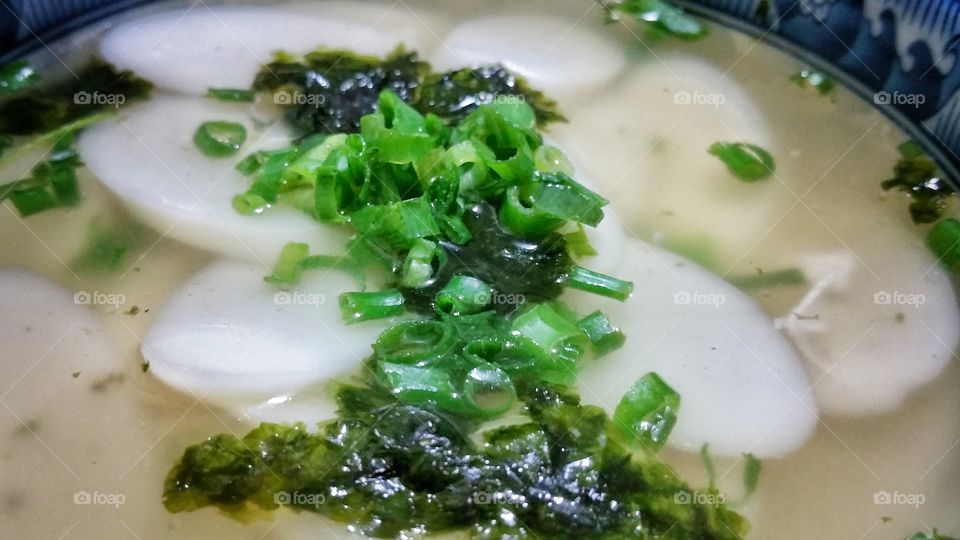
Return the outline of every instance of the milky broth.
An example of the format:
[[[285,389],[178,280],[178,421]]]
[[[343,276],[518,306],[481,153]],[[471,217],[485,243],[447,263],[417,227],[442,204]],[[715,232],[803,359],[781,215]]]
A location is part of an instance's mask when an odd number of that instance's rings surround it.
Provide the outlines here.
[[[457,65],[458,53],[445,39],[460,21],[473,21],[482,15],[530,17],[546,12],[580,31],[597,34],[618,58],[598,60],[591,76],[603,77],[608,65],[613,74],[600,85],[579,84],[578,73],[569,73],[570,84],[550,73],[570,52],[555,28],[523,24],[528,51],[501,60],[528,73],[548,95],[555,96],[570,122],[548,128],[548,137],[568,153],[579,170],[605,196],[628,234],[693,255],[727,278],[798,266],[814,254],[839,253],[851,262],[852,282],[870,291],[910,292],[911,281],[931,267],[921,228],[911,224],[904,195],[882,192],[878,183],[889,177],[904,133],[872,107],[839,86],[826,97],[789,80],[802,63],[772,48],[714,24],[705,40],[689,43],[667,39],[643,45],[623,26],[603,26],[601,10],[591,1],[447,2],[277,4],[277,12],[336,14],[375,29],[421,37],[427,58],[444,67]],[[141,340],[164,303],[183,282],[217,257],[140,224],[87,170],[80,170],[81,205],[20,219],[8,202],[0,213],[0,266],[32,270],[64,288],[37,294],[64,309],[38,313],[36,327],[52,334],[28,351],[0,348],[0,538],[341,538],[351,537],[344,526],[313,514],[283,510],[242,523],[210,509],[173,515],[161,503],[163,478],[187,446],[217,432],[244,433],[254,421],[167,388],[142,369]],[[751,538],[897,538],[935,526],[947,533],[960,534],[960,426],[955,419],[960,406],[960,369],[954,361],[931,383],[911,393],[891,411],[860,415],[824,414],[813,436],[798,450],[780,459],[765,459],[757,493],[739,508],[752,520]],[[89,274],[71,268],[94,219],[135,230],[135,247],[115,274]],[[705,147],[718,139],[760,144],[776,158],[776,176],[756,185],[737,182]],[[320,388],[259,413],[262,418],[290,421],[327,416],[333,409]],[[757,290],[753,296],[771,318],[787,317],[806,292],[806,285]],[[695,487],[707,479],[697,455],[668,448],[660,455]],[[717,458],[718,481],[734,501],[741,492],[742,459]],[[98,366],[73,378],[69,340],[82,340],[86,331]],[[100,30],[99,26],[53,48],[69,61],[83,59]],[[0,339],[26,341],[34,327],[6,317]],[[2,181],[22,176],[40,156],[35,153],[0,170]],[[123,300],[115,305],[79,305],[69,300],[77,292]],[[70,326],[76,309],[94,314],[82,328]],[[51,56],[38,53],[38,65],[59,69]],[[77,493],[117,504],[83,504]],[[921,504],[883,504],[885,492],[896,502]],[[811,372],[815,387],[823,373]]]

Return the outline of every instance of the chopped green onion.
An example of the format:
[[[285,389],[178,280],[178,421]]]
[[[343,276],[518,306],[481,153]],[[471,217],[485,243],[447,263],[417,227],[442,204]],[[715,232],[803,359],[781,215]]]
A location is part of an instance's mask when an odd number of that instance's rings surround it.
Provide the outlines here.
[[[346,255],[308,255],[308,245],[304,243],[288,243],[283,247],[270,276],[264,278],[265,282],[282,285],[293,285],[299,282],[303,271],[318,269],[335,269],[349,274],[363,287],[366,277],[358,262]]]
[[[453,243],[459,245],[463,245],[467,243],[472,239],[472,235],[463,220],[462,215],[454,214],[437,216],[438,225],[442,233]]]
[[[411,134],[422,133],[426,131],[426,124],[424,116],[406,103],[395,92],[381,92],[378,98],[377,107],[386,128],[394,130],[399,133]],[[372,118],[378,115],[367,115]]]
[[[547,303],[542,303],[514,318],[511,330],[516,334],[531,340],[544,352],[548,354],[556,354],[564,350],[570,342],[580,341],[584,336],[578,327]]]
[[[745,143],[733,143],[717,142],[710,146],[707,152],[718,157],[727,167],[734,176],[746,182],[753,182],[766,178],[771,175],[775,167],[773,157],[764,149],[756,145]]]
[[[509,123],[518,128],[523,129],[531,129],[535,127],[536,123],[536,115],[534,109],[523,100],[512,96],[503,96],[492,101],[486,105],[489,109],[494,111]]]
[[[376,369],[381,380],[393,395],[403,402],[418,405],[433,405],[448,412],[469,417],[492,418],[500,415],[511,407],[516,397],[516,391],[508,375],[494,365],[483,362],[463,374],[462,369],[446,369],[438,364],[427,367],[379,361]]]
[[[270,206],[269,202],[259,195],[251,193],[245,193],[235,196],[232,202],[232,206],[237,213],[244,215],[252,215],[260,213]]]
[[[904,158],[908,158],[927,157],[925,152],[919,142],[915,140],[906,140],[897,147],[899,155]]]
[[[507,411],[512,405],[516,399],[516,390],[508,374],[502,370],[491,364],[485,364],[469,370],[463,385],[463,395],[469,405],[486,417],[496,417]]]
[[[608,204],[607,200],[562,173],[539,173],[535,177],[538,181],[521,185],[521,196],[533,206],[541,211],[562,219],[581,223],[596,227],[603,218],[603,207]]]
[[[596,226],[603,219],[603,208],[608,201],[575,181],[563,173],[537,173],[533,182],[528,182],[509,188],[500,211],[501,222],[517,234],[523,236],[542,235],[557,228],[565,222],[570,221]]]
[[[621,400],[613,413],[613,421],[620,429],[622,434],[629,440],[638,442],[643,447],[654,452],[662,448],[677,420],[676,414],[680,404],[680,396],[655,373],[646,374],[634,383]]]
[[[434,275],[434,261],[444,253],[435,242],[419,238],[412,243],[404,261],[401,273],[400,285],[404,287],[415,288],[424,286]]]
[[[620,12],[626,14],[642,23],[650,25],[652,30],[668,34],[689,41],[699,39],[707,34],[707,30],[693,17],[687,14],[680,8],[666,0],[625,0],[608,7],[608,16],[613,20],[618,20]]]
[[[108,272],[117,270],[135,243],[137,230],[128,226],[122,228],[116,227],[105,227],[98,219],[90,224],[87,243],[83,249],[70,263],[70,267],[78,271],[99,272]]]
[[[934,225],[927,234],[927,244],[942,265],[955,272],[960,272],[960,221],[953,218],[945,218]]]
[[[345,272],[353,277],[361,287],[365,286],[366,277],[363,266],[351,257],[344,255],[311,255],[300,261],[300,265],[301,270],[325,269],[336,269]]]
[[[432,320],[416,320],[414,321],[405,321],[395,324],[381,334],[373,346],[374,351],[378,358],[384,361],[400,364],[428,365],[440,361],[450,350],[454,346],[455,337],[449,326],[441,322]]]
[[[486,167],[494,173],[487,176],[485,185],[470,186],[485,194],[499,194],[509,185],[528,180],[534,172],[534,160],[531,145],[540,145],[540,138],[533,129],[521,129],[513,125],[492,109],[485,106],[477,109],[469,115],[452,131],[450,141],[453,145],[470,140],[477,153],[485,162]]]
[[[491,301],[493,294],[493,289],[481,280],[474,277],[462,275],[454,275],[435,297],[435,307],[440,312],[456,316],[475,313],[484,310]]]
[[[833,90],[835,83],[831,77],[821,71],[811,68],[803,68],[789,78],[799,85],[814,88],[822,95],[828,94]]]
[[[594,356],[598,358],[608,353],[618,349],[624,344],[626,337],[617,327],[613,326],[606,314],[598,310],[583,318],[577,323],[578,327],[586,334],[590,341],[594,352]]]
[[[282,249],[273,269],[272,274],[264,278],[265,282],[280,284],[296,284],[299,280],[302,270],[301,264],[303,260],[307,258],[309,254],[309,246],[305,243],[291,243],[285,245]]]
[[[248,176],[252,175],[260,169],[270,156],[269,152],[263,151],[257,151],[247,156],[235,165],[235,169],[243,175]]]
[[[66,156],[58,158],[54,155],[48,161],[38,164],[33,170],[33,176],[35,180],[49,185],[60,206],[71,206],[77,203],[80,198],[76,169],[78,165],[75,152],[70,148]]]
[[[13,191],[9,194],[9,198],[17,209],[21,216],[26,217],[58,206],[57,202],[53,195],[44,187],[37,186],[24,189],[18,189]]]
[[[399,164],[415,162],[432,151],[437,145],[435,138],[427,132],[425,117],[405,103],[394,92],[382,92],[378,100],[378,114],[366,115],[360,119],[361,134],[366,141],[379,152],[379,158],[385,162]]]
[[[347,253],[351,259],[355,261],[358,267],[365,268],[370,266],[377,267],[387,272],[393,272],[401,262],[392,251],[387,248],[378,238],[373,238],[359,235],[355,235],[346,241],[347,249]]]
[[[499,215],[500,222],[510,233],[523,237],[535,237],[542,236],[558,228],[563,224],[564,220],[548,212],[524,204],[519,197],[519,189],[516,185],[507,190],[500,208]]]
[[[568,251],[571,255],[578,258],[596,256],[598,253],[595,248],[591,245],[590,241],[582,224],[578,223],[576,230],[564,235]]]
[[[224,157],[234,155],[245,141],[247,136],[246,129],[239,123],[223,121],[211,121],[202,123],[194,133],[193,140],[196,146],[205,154],[212,157]]]
[[[465,356],[469,359],[475,361],[494,361],[499,354],[503,352],[506,341],[498,337],[477,337],[465,344],[463,351]]]
[[[931,534],[929,534],[922,532],[918,532],[912,535],[904,540],[958,540],[956,538],[940,534],[936,528],[934,528]]]
[[[34,177],[27,178],[21,179],[0,186],[0,201],[7,200],[15,191],[38,187],[46,187],[47,183]]]
[[[486,184],[489,172],[485,159],[480,154],[479,145],[469,140],[466,140],[452,145],[444,152],[444,160],[457,169],[459,175],[460,191],[474,190]]]
[[[755,491],[758,484],[760,475],[762,468],[762,462],[751,453],[747,453],[743,455],[745,460],[744,473],[743,481],[745,490],[744,499],[749,498]]]
[[[534,153],[534,159],[536,170],[546,173],[562,173],[571,177],[574,175],[574,168],[565,154],[557,147],[546,145],[541,145]]]
[[[369,206],[350,215],[350,223],[362,234],[370,234],[383,237],[396,247],[408,247],[415,239],[439,235],[440,231],[434,218],[428,201],[422,197],[418,197],[387,205]]]
[[[716,481],[716,476],[715,467],[709,451],[709,444],[704,442],[699,451],[699,456],[704,466],[708,481],[708,488],[711,490],[715,489]]]
[[[207,96],[223,101],[238,102],[252,102],[255,100],[256,94],[254,90],[225,88],[210,88],[208,91]]]
[[[379,361],[376,366],[378,374],[383,382],[394,396],[404,402],[418,405],[433,404],[442,409],[454,412],[463,412],[462,396],[454,386],[448,372],[438,367],[419,367],[412,365]]]
[[[39,76],[27,60],[21,59],[6,64],[0,67],[0,93],[11,93],[30,86],[39,80]]]
[[[72,134],[88,126],[113,117],[117,113],[111,112],[100,112],[83,117],[36,136],[16,146],[0,160],[0,166],[15,160],[41,145],[52,143],[56,146],[68,146],[65,141],[73,142]]]
[[[57,207],[72,206],[79,201],[80,195],[76,171],[82,164],[73,146],[75,138],[72,131],[63,131],[50,150],[48,159],[39,163],[33,167],[30,178],[18,180],[0,187],[0,201],[9,198],[23,217]]]
[[[283,172],[301,152],[299,148],[294,147],[268,153],[266,159],[257,171],[257,175],[253,183],[246,193],[236,196],[232,202],[234,209],[239,213],[246,215],[258,214],[262,212],[277,200],[284,183]]]
[[[348,324],[401,315],[404,311],[402,294],[397,289],[377,292],[356,292],[344,293],[339,296],[339,302],[342,319]]]
[[[568,273],[564,284],[568,287],[623,301],[629,297],[633,289],[633,283],[577,266],[574,266]]]
[[[521,379],[540,380],[553,384],[568,386],[575,382],[579,367],[578,360],[581,353],[581,349],[578,343],[580,336],[559,342],[559,349],[548,352],[531,339],[520,334],[504,342],[502,350],[496,356],[496,363],[512,376]]]

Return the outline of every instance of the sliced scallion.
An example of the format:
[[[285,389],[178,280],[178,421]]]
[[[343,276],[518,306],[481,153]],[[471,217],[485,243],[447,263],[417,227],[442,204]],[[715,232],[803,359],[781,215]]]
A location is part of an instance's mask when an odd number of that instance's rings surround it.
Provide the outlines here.
[[[613,421],[627,439],[638,442],[642,447],[652,451],[657,451],[665,444],[669,435],[677,420],[676,414],[680,404],[680,396],[655,373],[646,374],[634,383],[622,398],[613,415]]]
[[[277,259],[271,275],[264,278],[268,283],[285,284],[296,284],[299,280],[302,270],[301,263],[309,254],[309,246],[305,243],[294,243],[292,242],[285,245],[282,249]]]
[[[27,60],[21,59],[6,64],[0,67],[0,93],[11,93],[30,86],[39,80],[39,76]]]
[[[583,335],[578,327],[547,303],[542,303],[516,317],[513,322],[512,327],[513,332],[529,339],[539,346],[541,350],[548,354],[558,354],[565,342],[582,339]]]
[[[585,333],[590,340],[595,357],[600,357],[619,348],[624,344],[626,337],[623,332],[613,325],[605,313],[598,310],[579,320],[577,324],[580,329]]]
[[[348,324],[401,315],[404,311],[402,294],[396,290],[373,292],[356,292],[344,293],[339,296],[339,303],[342,319]]]
[[[463,386],[463,396],[469,405],[484,416],[489,417],[497,417],[511,407],[516,398],[515,388],[508,374],[494,365],[485,363],[470,370],[466,376]]]
[[[499,215],[500,222],[509,232],[522,237],[535,237],[542,236],[558,228],[563,224],[564,220],[552,214],[526,204],[520,200],[519,189],[516,185],[507,190],[500,208]]]
[[[567,287],[573,288],[623,301],[629,297],[633,289],[633,283],[577,266],[574,266],[568,273],[565,283]]]
[[[708,152],[720,159],[734,176],[746,182],[754,182],[768,177],[773,173],[775,165],[773,157],[764,149],[756,145],[745,143],[735,143],[717,142],[709,147]]]
[[[223,121],[210,121],[202,123],[194,133],[193,140],[196,146],[205,154],[212,157],[226,157],[236,154],[246,140],[247,134],[246,129],[239,123]]]
[[[401,273],[400,284],[404,287],[413,288],[422,287],[433,277],[435,260],[443,253],[434,242],[420,238],[414,241],[410,248],[404,261]]]
[[[223,101],[236,102],[253,102],[257,94],[253,90],[225,88],[210,88],[208,91],[207,96]]]
[[[953,218],[945,218],[935,224],[930,230],[927,235],[927,244],[942,265],[956,272],[960,272],[960,221]]]
[[[439,361],[450,349],[454,344],[455,337],[450,327],[440,321],[426,320],[416,320],[397,323],[382,333],[373,347],[377,357],[384,361],[401,364],[408,364],[427,365]]]
[[[474,277],[462,275],[454,275],[435,298],[435,306],[438,311],[455,316],[476,313],[483,310],[492,301],[493,289],[481,280]]]
[[[58,206],[56,199],[46,188],[38,186],[22,189],[16,189],[10,193],[9,198],[19,212],[21,216],[26,217]]]

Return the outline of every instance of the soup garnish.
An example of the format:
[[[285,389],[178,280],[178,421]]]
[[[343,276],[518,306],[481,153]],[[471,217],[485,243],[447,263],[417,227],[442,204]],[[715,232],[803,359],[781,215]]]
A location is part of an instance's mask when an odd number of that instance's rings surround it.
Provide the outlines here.
[[[429,64],[420,60],[416,52],[408,52],[400,48],[383,59],[340,50],[319,49],[300,58],[287,53],[281,53],[256,76],[254,89],[271,91],[275,103],[288,108],[287,119],[304,133],[352,133],[360,130],[360,118],[373,111],[382,91],[389,90],[424,115],[431,113],[447,120],[460,120],[481,104],[489,102],[498,96],[515,96],[531,105],[539,123],[562,120],[554,102],[532,88],[520,77],[499,65],[484,66],[441,73],[433,72]]]
[[[126,99],[135,100],[147,97],[153,85],[126,71],[118,72],[111,66],[100,61],[94,61],[77,74],[77,79],[38,90],[33,88],[28,95],[19,92],[40,78],[25,60],[6,65],[0,72],[0,89],[12,95],[0,104],[0,159],[7,161],[42,145],[52,145],[52,150],[32,169],[29,177],[13,181],[0,186],[0,202],[9,198],[20,215],[25,217],[54,208],[73,206],[81,199],[75,170],[83,165],[74,148],[75,133],[83,128],[108,118],[113,114],[107,108],[118,108],[126,103]],[[99,100],[97,96],[123,96],[123,101]],[[25,140],[19,140],[27,136],[33,136]]]
[[[657,36],[665,34],[687,40],[694,40],[699,39],[706,35],[707,29],[696,19],[686,14],[683,9],[666,0],[623,0],[609,3],[601,0],[600,3],[606,10],[608,18],[612,21],[616,21],[625,15],[646,26],[650,35]]]
[[[764,179],[770,176],[774,170],[774,160],[770,153],[756,145],[738,142],[716,142],[709,147],[708,152],[718,157],[727,167],[732,174],[741,180],[747,182],[752,182]]]
[[[371,112],[366,87],[324,114],[348,133],[325,136],[303,108],[286,117],[307,135],[295,146],[248,156],[237,168],[254,178],[250,189],[235,200],[235,207],[253,219],[276,204],[293,205],[323,222],[348,224],[356,233],[343,256],[310,255],[307,244],[288,243],[267,281],[282,286],[294,285],[305,270],[338,266],[361,276],[370,265],[386,276],[381,290],[344,293],[339,297],[343,318],[349,324],[413,311],[427,318],[397,322],[380,334],[356,384],[340,386],[338,416],[312,435],[301,425],[263,424],[242,439],[222,434],[189,449],[168,477],[164,500],[172,512],[214,505],[233,511],[289,505],[321,512],[377,537],[469,527],[480,538],[578,532],[615,538],[621,535],[732,538],[746,531],[746,522],[717,499],[707,503],[674,500],[678,489],[690,491],[655,455],[674,426],[681,397],[656,374],[646,374],[625,394],[611,421],[599,407],[581,406],[571,386],[587,353],[597,359],[625,344],[625,336],[601,310],[582,317],[555,299],[567,286],[625,301],[633,284],[575,265],[575,254],[595,252],[581,227],[599,225],[607,201],[574,180],[567,160],[558,149],[545,146],[535,127],[538,114],[522,95],[500,94],[515,87],[490,86],[455,101],[451,93],[478,90],[462,78],[481,72],[464,70],[436,78],[437,93],[403,80],[399,93],[382,89]],[[513,410],[526,418],[525,423],[484,431],[483,422]],[[447,115],[422,114],[400,97]],[[377,68],[363,79],[390,79]],[[492,68],[499,78],[514,78],[501,68]],[[516,302],[494,302],[497,295],[514,297]],[[470,438],[477,433],[487,442],[479,445]]]
[[[830,76],[823,72],[810,67],[805,67],[791,76],[791,80],[797,83],[799,86],[812,88],[816,90],[822,95],[827,95],[835,88],[835,82]]]
[[[729,509],[715,488],[695,493],[649,451],[633,452],[637,442],[626,439],[598,406],[581,405],[571,390],[546,383],[521,383],[517,393],[524,406],[524,422],[477,433],[475,426],[430,407],[402,404],[371,380],[372,387],[342,386],[338,392],[340,415],[317,434],[308,433],[304,425],[263,424],[242,438],[221,434],[188,449],[167,480],[165,503],[172,512],[214,505],[232,512],[275,508],[281,505],[322,514],[352,524],[359,532],[378,537],[395,537],[406,531],[425,533],[457,528],[468,529],[475,538],[522,538],[587,536],[593,538],[740,538],[748,529],[743,518]],[[678,492],[691,500],[677,500]]]
[[[896,189],[908,193],[911,199],[909,210],[914,223],[922,224],[933,223],[941,217],[946,208],[948,200],[953,194],[953,190],[943,177],[942,173],[933,161],[915,141],[908,141],[897,147],[901,157],[894,167],[894,177],[885,181],[881,184],[884,190]]]

